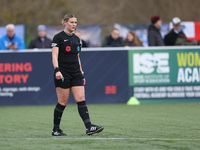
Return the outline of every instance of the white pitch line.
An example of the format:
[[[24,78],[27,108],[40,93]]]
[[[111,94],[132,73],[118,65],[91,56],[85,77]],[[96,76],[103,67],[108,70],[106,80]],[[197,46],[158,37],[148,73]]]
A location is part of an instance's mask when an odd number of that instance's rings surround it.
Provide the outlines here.
[[[168,138],[65,138],[60,137],[56,138],[0,138],[1,141],[1,139],[4,140],[2,139],[6,140],[4,139],[15,140],[142,140],[146,141],[144,140],[149,141],[200,141],[200,139],[176,139],[170,138],[172,139]]]

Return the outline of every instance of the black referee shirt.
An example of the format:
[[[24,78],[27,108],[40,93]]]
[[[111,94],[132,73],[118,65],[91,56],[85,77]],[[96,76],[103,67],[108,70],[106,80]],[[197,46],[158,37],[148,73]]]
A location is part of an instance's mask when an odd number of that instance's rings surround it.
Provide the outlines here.
[[[63,31],[61,31],[61,32],[55,35],[52,42],[52,47],[58,47],[59,49],[58,60],[59,68],[64,71],[71,72],[81,71],[80,70],[80,68],[78,58],[78,54],[81,50],[81,48],[80,39],[74,34],[70,35],[66,33]]]

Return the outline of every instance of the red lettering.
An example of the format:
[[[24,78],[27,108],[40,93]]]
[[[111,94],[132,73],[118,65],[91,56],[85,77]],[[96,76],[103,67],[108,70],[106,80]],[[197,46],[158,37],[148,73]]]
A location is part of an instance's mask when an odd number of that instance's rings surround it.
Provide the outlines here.
[[[15,63],[12,63],[12,72],[15,72]]]
[[[18,74],[12,75],[10,74],[6,74],[8,75],[0,75],[0,84],[6,83],[7,84],[11,84],[12,83],[16,84],[19,83],[27,83],[27,82],[29,75],[27,74],[20,74],[22,75]]]
[[[0,72],[4,72],[3,67],[3,63],[0,63]]]
[[[32,72],[32,64],[29,62],[25,62],[27,63],[0,63],[0,73],[3,72]],[[68,49],[71,50],[71,48]]]
[[[9,63],[5,63],[4,66],[4,71],[7,72],[11,72],[11,64]]]
[[[71,47],[70,46],[66,46],[66,50],[67,52],[71,51]]]
[[[29,76],[28,74],[23,75],[22,73],[21,77],[23,81],[23,83],[27,83],[27,80]]]
[[[20,81],[21,77],[19,74],[15,74],[17,75],[14,75],[14,83],[21,83],[21,79]]]
[[[117,86],[113,85],[111,86],[105,86],[105,94],[116,94],[117,92]]]
[[[13,82],[13,78],[12,75],[8,74],[9,75],[6,75],[4,79],[5,81],[5,83],[10,84]]]
[[[33,71],[32,70],[32,64],[28,62],[26,63],[25,63],[24,67],[24,71],[29,72]]]
[[[0,84],[3,84],[4,75],[0,75]]]
[[[20,63],[16,63],[15,65],[16,69],[15,67],[16,71],[16,72],[20,72],[18,71],[23,72],[23,63],[18,64]]]

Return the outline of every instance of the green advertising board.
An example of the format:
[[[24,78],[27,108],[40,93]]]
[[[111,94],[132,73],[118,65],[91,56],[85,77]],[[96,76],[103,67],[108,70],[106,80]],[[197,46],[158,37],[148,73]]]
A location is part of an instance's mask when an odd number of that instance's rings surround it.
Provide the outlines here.
[[[169,100],[169,99],[185,101],[185,100],[200,101],[200,48],[196,48],[188,49],[190,48],[177,49],[175,48],[171,49],[160,49],[148,49],[130,50],[128,51],[129,63],[129,85],[132,92],[131,93],[132,95],[140,100]]]

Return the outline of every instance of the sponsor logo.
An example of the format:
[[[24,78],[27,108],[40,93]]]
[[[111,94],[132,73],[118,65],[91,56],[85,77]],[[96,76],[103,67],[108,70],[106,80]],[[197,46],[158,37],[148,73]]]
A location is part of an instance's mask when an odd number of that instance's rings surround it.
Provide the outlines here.
[[[92,127],[91,126],[90,131],[95,131],[96,129],[96,127]]]
[[[57,45],[57,43],[52,43],[52,47],[58,46]]]
[[[133,73],[136,74],[144,73],[145,74],[150,74],[155,72],[158,73],[168,73],[170,72],[169,63],[169,54],[167,53],[145,53],[139,54],[141,53],[136,53],[134,54],[133,55]]]
[[[66,42],[69,40],[67,39],[65,40],[63,41]]]
[[[105,88],[105,94],[117,94],[117,86],[115,85],[106,85]]]
[[[5,62],[7,63],[0,63],[0,84],[16,84],[27,83],[29,77],[29,73],[33,71],[33,68],[32,63],[28,62],[24,62],[23,64],[23,62],[15,63]]]
[[[55,134],[53,135],[59,135],[61,133],[58,133],[57,131],[53,133]]]

